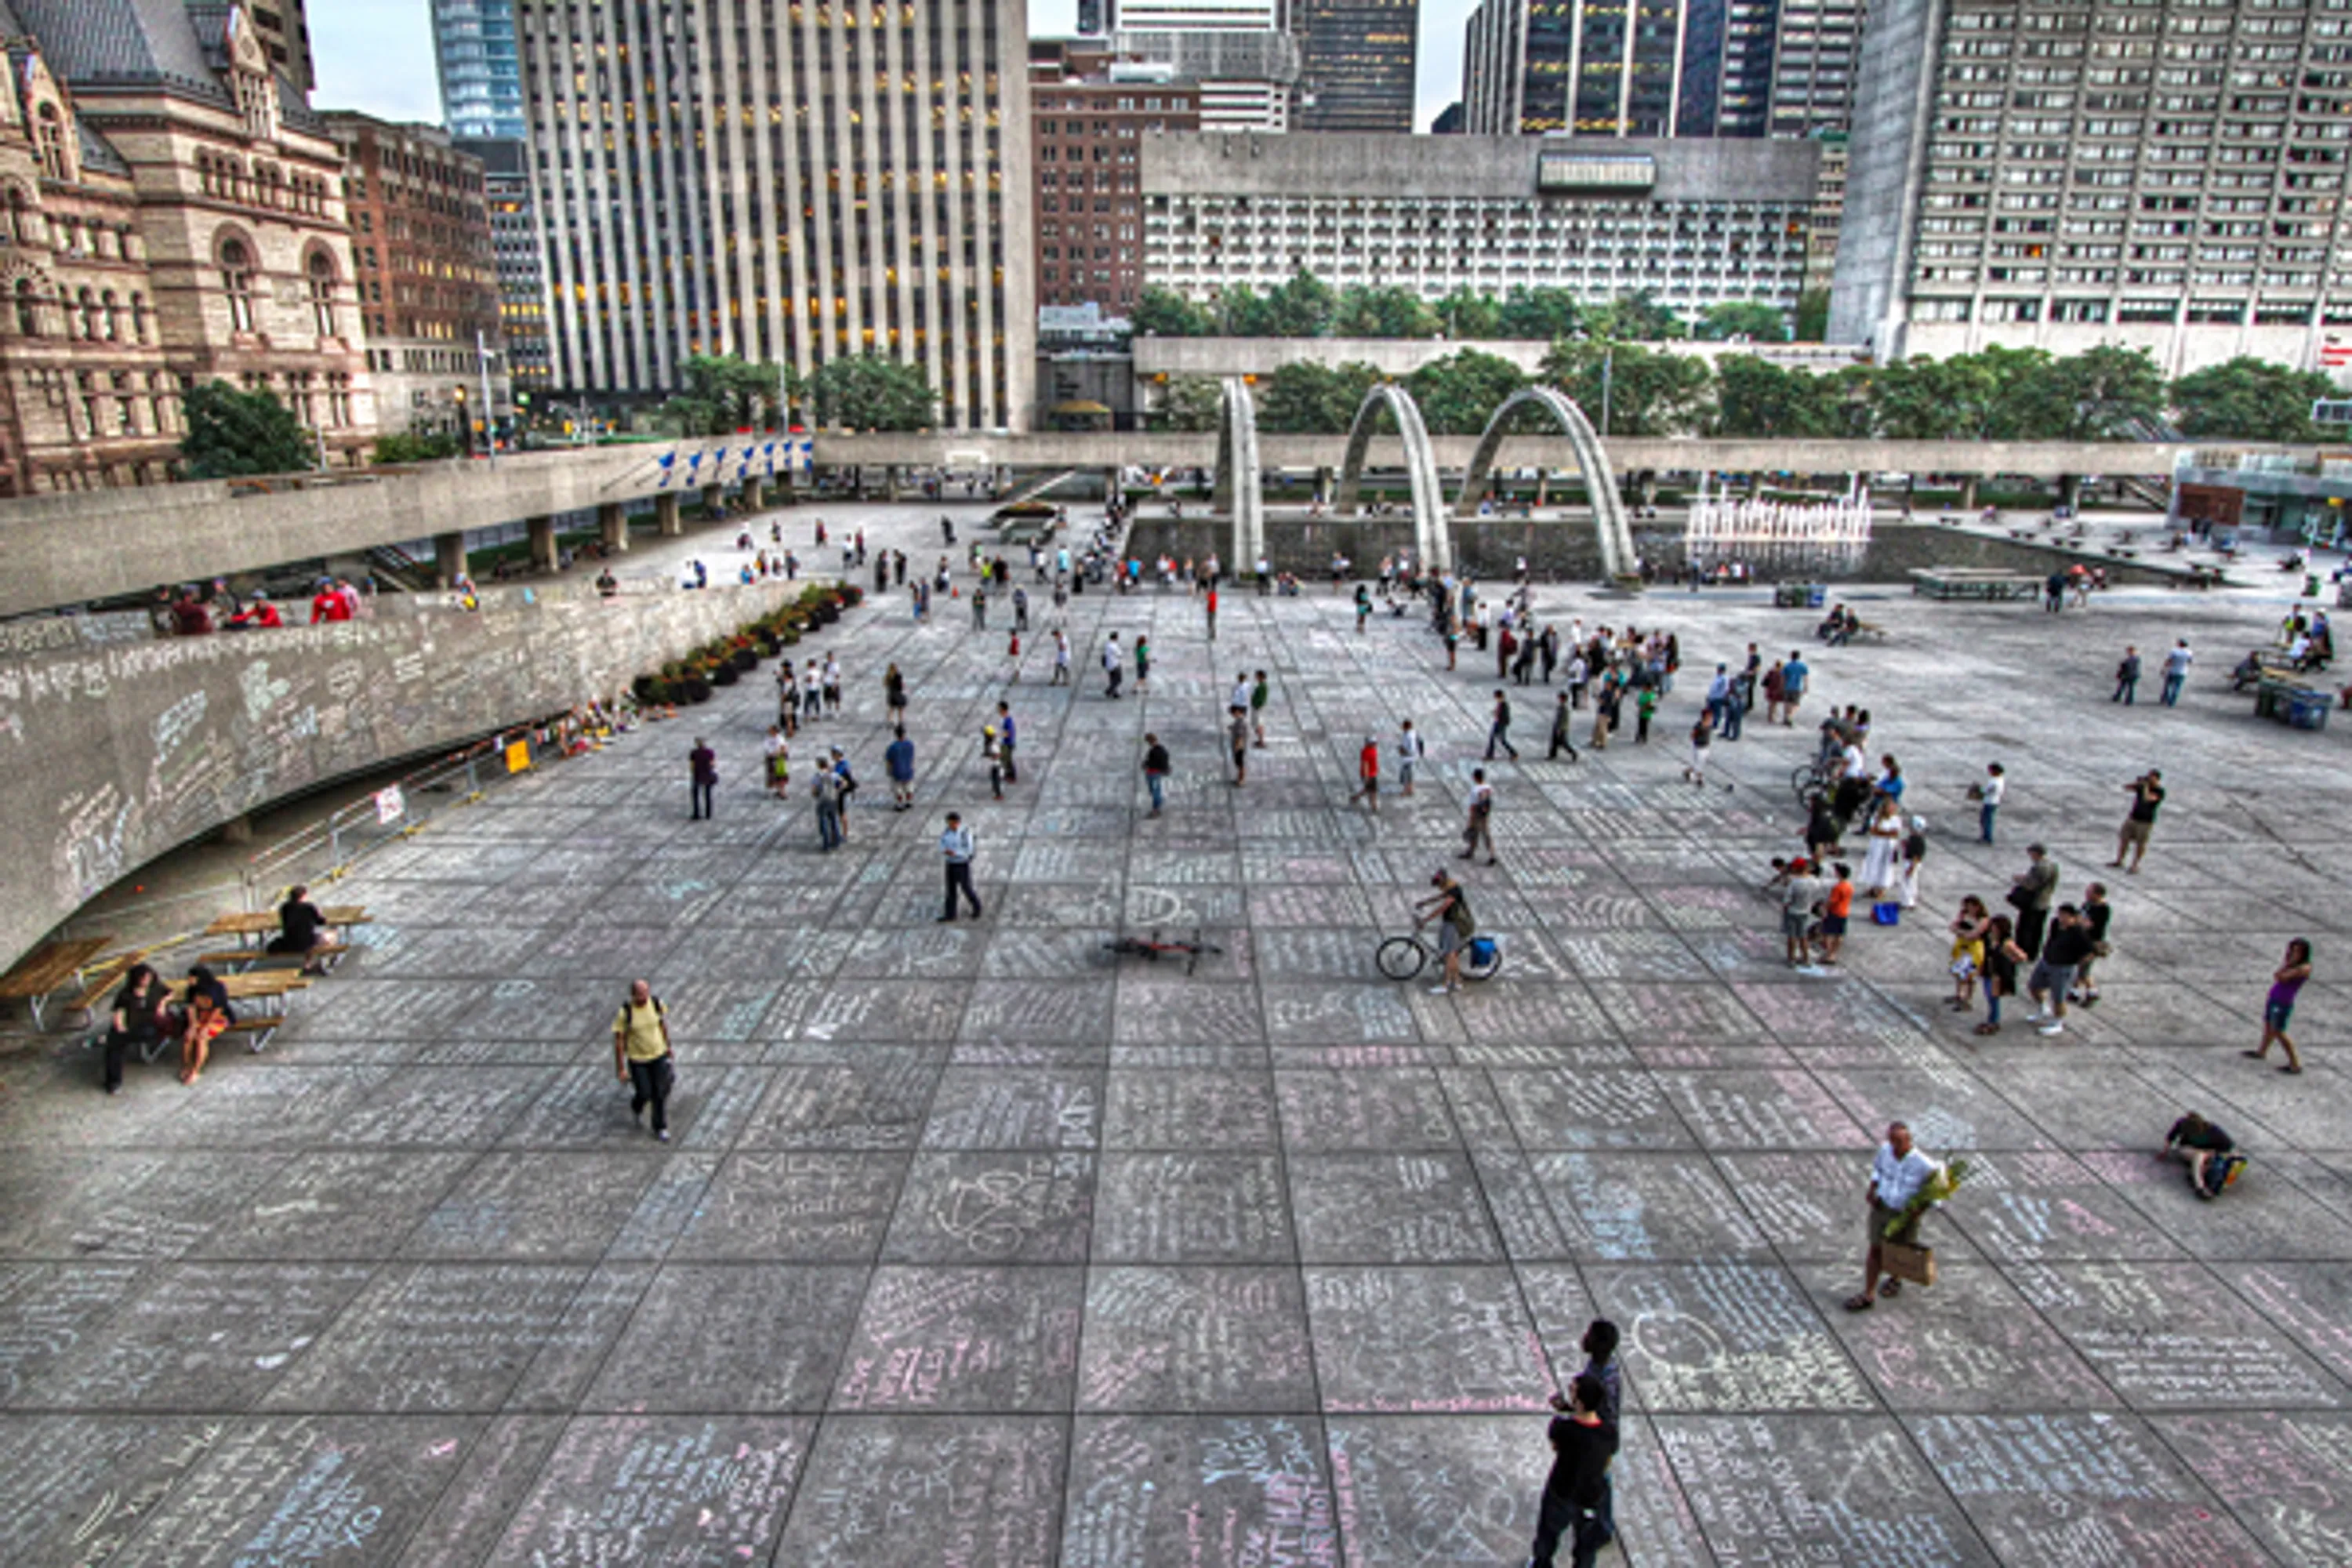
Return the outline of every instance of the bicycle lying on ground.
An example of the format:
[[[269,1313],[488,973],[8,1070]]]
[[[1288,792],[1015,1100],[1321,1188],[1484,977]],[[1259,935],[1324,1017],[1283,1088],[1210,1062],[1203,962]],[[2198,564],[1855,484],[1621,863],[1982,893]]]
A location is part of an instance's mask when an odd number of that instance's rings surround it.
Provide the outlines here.
[[[1420,973],[1424,966],[1438,956],[1434,944],[1415,934],[1405,934],[1382,941],[1376,951],[1376,963],[1384,976],[1394,981],[1409,981]],[[1485,981],[1499,972],[1503,959],[1498,942],[1491,936],[1478,935],[1464,946],[1459,973],[1466,981]]]
[[[1121,935],[1103,943],[1105,950],[1118,955],[1136,955],[1156,963],[1164,954],[1183,954],[1186,958],[1187,974],[1194,973],[1201,956],[1223,953],[1222,947],[1202,942],[1202,929],[1196,928],[1190,942],[1176,938],[1162,942],[1156,928],[1148,937]]]

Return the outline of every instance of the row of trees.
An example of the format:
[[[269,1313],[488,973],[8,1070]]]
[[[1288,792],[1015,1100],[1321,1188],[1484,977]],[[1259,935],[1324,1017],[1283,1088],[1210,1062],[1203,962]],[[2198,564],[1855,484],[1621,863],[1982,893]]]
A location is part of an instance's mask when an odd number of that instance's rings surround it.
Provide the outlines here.
[[[750,363],[737,356],[692,355],[682,367],[683,390],[662,406],[661,416],[685,435],[720,435],[744,427],[786,424],[790,405],[799,405],[817,426],[896,431],[922,429],[935,424],[936,397],[921,367],[896,360],[869,354],[829,360],[805,378],[790,367]]]
[[[2139,439],[2168,421],[2187,437],[2300,442],[2318,438],[2308,416],[2313,400],[2334,395],[2329,377],[2246,357],[2168,382],[2145,353],[2105,346],[2063,359],[2042,351],[1991,348],[1975,354],[1844,367],[1827,373],[1784,367],[1752,355],[1727,355],[1715,361],[1601,339],[1557,340],[1532,377],[1499,355],[1465,348],[1402,378],[1433,434],[1476,434],[1510,394],[1536,383],[1559,388],[1600,425],[1606,398],[1609,433],[1619,435],[1995,440]],[[1260,429],[1276,434],[1334,434],[1346,432],[1370,387],[1387,377],[1369,363],[1287,364],[1256,383],[1255,399]],[[1213,377],[1179,377],[1168,387],[1160,421],[1177,430],[1213,430],[1220,417],[1219,387]]]
[[[1767,343],[1790,341],[1792,324],[1779,308],[1758,300],[1718,303],[1690,322],[1645,290],[1606,302],[1586,303],[1561,289],[1515,288],[1500,300],[1464,288],[1432,302],[1408,288],[1352,285],[1337,290],[1304,271],[1264,294],[1244,284],[1229,287],[1199,302],[1164,288],[1146,288],[1129,316],[1135,331],[1164,337],[1345,337],[1550,342],[1585,338],[1626,342],[1747,340]],[[1793,323],[1798,341],[1819,341],[1828,318],[1825,293],[1801,299]]]

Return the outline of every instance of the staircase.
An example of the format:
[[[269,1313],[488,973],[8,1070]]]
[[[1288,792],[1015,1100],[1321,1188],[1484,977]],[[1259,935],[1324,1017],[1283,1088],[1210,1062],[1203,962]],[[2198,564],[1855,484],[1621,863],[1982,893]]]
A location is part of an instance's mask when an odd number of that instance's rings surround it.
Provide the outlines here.
[[[1082,470],[1072,468],[1019,487],[1003,500],[1001,504],[1011,505],[1042,499],[1051,491],[1064,483],[1079,476]]]
[[[438,573],[435,566],[419,562],[396,545],[378,545],[367,551],[368,562],[379,583],[414,593],[429,592],[439,588]]]

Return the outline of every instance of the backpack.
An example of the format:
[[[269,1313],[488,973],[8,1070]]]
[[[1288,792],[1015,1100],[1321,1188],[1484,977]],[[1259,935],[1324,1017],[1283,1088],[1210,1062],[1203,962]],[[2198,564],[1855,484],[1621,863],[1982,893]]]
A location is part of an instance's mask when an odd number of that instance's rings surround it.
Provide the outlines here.
[[[1475,933],[1475,922],[1465,891],[1457,886],[1454,901],[1448,910],[1447,918],[1458,934],[1466,941]]]

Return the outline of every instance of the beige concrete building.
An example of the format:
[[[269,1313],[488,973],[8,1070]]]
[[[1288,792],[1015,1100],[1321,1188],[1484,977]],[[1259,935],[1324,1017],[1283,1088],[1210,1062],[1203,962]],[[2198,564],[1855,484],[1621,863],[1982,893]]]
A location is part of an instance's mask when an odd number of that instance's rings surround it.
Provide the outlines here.
[[[373,441],[374,419],[341,194],[341,153],[268,57],[266,43],[241,6],[167,0],[0,0],[0,28],[12,40],[14,110],[27,124],[39,179],[8,185],[9,219],[41,239],[2,261],[16,307],[0,325],[22,455],[19,490],[137,484],[159,479],[180,431],[179,394],[214,378],[275,394],[289,405],[334,460],[356,460]],[[59,427],[80,445],[68,455],[54,449]],[[45,341],[52,336],[80,346],[63,358]]]
[[[1032,399],[1034,341],[1026,5],[1019,0],[968,0],[878,10],[717,0],[681,8],[650,0],[554,0],[518,15],[533,207],[543,234],[551,302],[549,349],[554,391],[657,398],[676,389],[689,355],[734,354],[811,372],[828,360],[873,353],[922,367],[938,396],[937,418],[949,427],[988,428],[1025,424]]]

